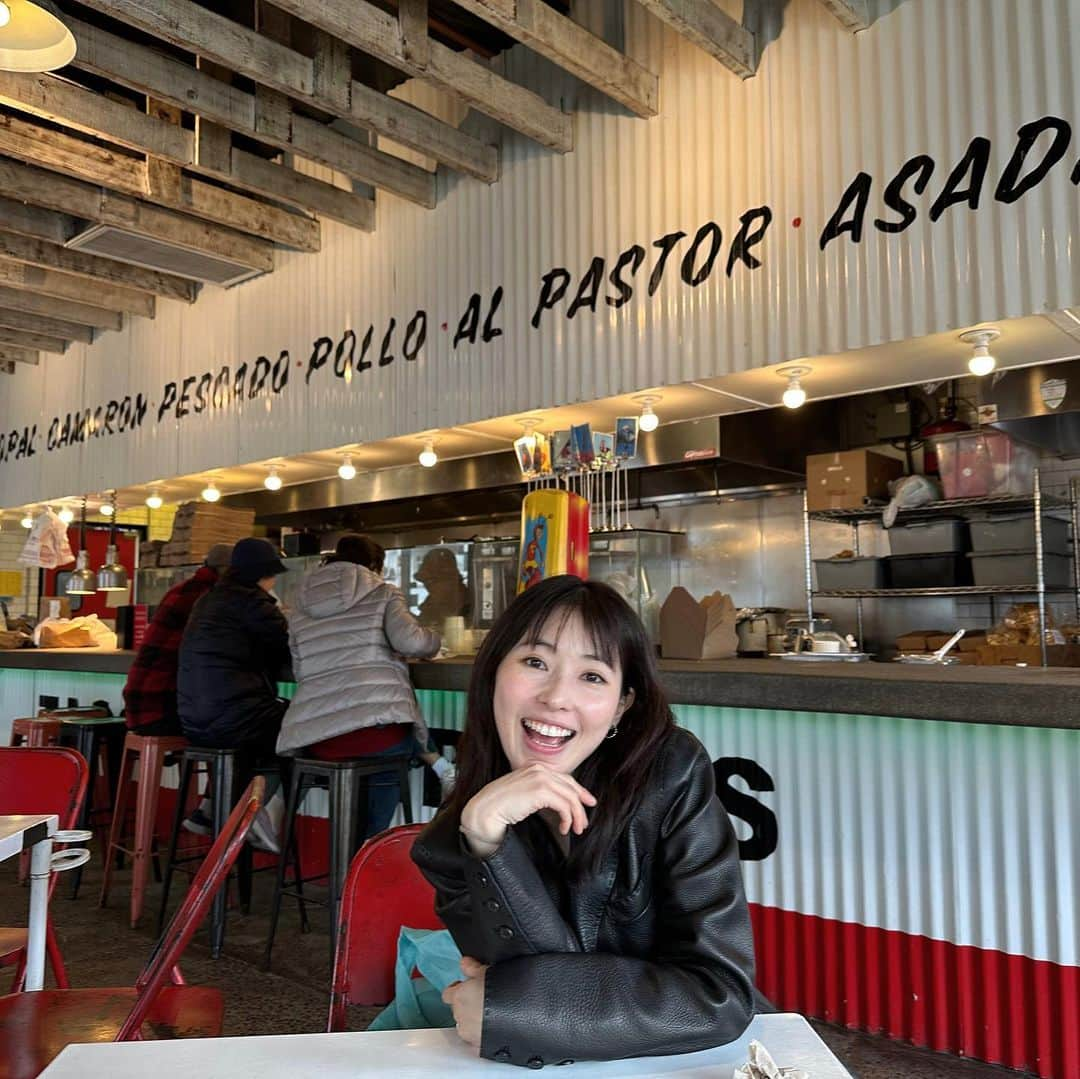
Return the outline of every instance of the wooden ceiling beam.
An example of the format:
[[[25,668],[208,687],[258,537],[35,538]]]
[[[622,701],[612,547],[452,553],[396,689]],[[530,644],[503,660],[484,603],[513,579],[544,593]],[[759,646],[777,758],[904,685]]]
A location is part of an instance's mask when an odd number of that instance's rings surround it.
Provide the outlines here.
[[[7,346],[0,346],[0,365],[7,365],[9,373],[13,373],[15,364],[20,363],[37,366],[39,363],[38,351]]]
[[[868,28],[872,21],[868,8],[867,0],[821,0],[825,7],[849,30],[854,33]]]
[[[386,136],[451,167],[491,183],[499,175],[498,150],[410,104],[394,99],[350,78],[344,88],[327,84],[332,77],[325,57],[300,58],[312,68],[313,90],[285,78],[282,71],[267,71],[253,60],[250,50],[229,51],[211,30],[223,18],[184,0],[171,0],[162,7],[195,14],[191,21],[176,22],[149,5],[128,3],[124,0],[103,0],[100,9],[123,21],[156,34],[166,25],[170,32],[159,34],[174,44],[217,61],[260,84],[292,97],[305,99],[318,108]],[[256,104],[254,97],[181,62],[65,16],[79,46],[74,65],[172,103],[240,133],[259,137],[283,149],[304,153],[302,146],[291,146],[287,127],[277,141],[255,131]],[[245,33],[264,40],[252,30]]]
[[[199,292],[198,284],[188,279],[112,259],[97,256],[0,230],[0,256],[30,265],[59,271],[94,280],[123,285],[143,291],[193,304]],[[1,217],[0,225],[7,225]]]
[[[121,330],[123,323],[123,313],[108,310],[93,304],[85,304],[69,300],[60,300],[50,297],[7,287],[0,284],[0,306],[17,309],[22,312],[63,319],[101,330]]]
[[[0,325],[0,345],[32,351],[41,351],[61,354],[66,351],[69,344],[67,340],[41,334],[11,329]]]
[[[269,271],[273,269],[273,247],[266,241],[246,234],[101,188],[95,183],[89,183],[40,168],[0,157],[0,188],[8,196],[43,207],[59,210],[96,223],[111,225],[168,242],[178,244],[237,262],[256,270]],[[7,152],[3,145],[4,128],[0,128],[0,152]]]
[[[155,299],[153,295],[123,286],[94,281],[60,272],[40,268],[0,257],[0,283],[10,288],[38,293],[55,298],[94,305],[118,312],[153,318],[155,313]]]
[[[693,42],[741,78],[748,78],[756,72],[758,61],[755,35],[730,16],[711,0],[640,0],[643,6],[682,36]]]
[[[447,92],[501,123],[554,150],[565,153],[573,147],[572,117],[549,104],[538,94],[497,74],[482,64],[433,40],[425,39],[426,45],[418,46],[414,31],[407,47],[402,23],[392,15],[363,0],[275,0],[276,6],[392,66]],[[411,17],[406,4],[406,21]]]
[[[153,168],[143,159],[100,148],[79,137],[41,127],[14,115],[0,116],[0,152],[141,198],[149,198],[161,206],[221,224],[302,251],[318,251],[320,244],[320,228],[315,220],[188,177],[168,188],[156,183]],[[71,110],[78,118],[90,114],[94,100],[107,100],[84,88],[75,88],[52,76],[29,76],[0,72],[0,88],[6,74],[15,79],[34,78],[35,98],[49,101],[50,120],[63,123],[67,108],[74,100],[79,104]],[[138,130],[181,130],[171,123],[118,106],[145,121]],[[167,142],[165,135],[148,136],[146,146],[136,147],[155,161],[161,160],[152,147]],[[189,164],[194,159],[194,135],[185,131],[190,138]],[[98,136],[109,139],[112,133],[102,130]],[[60,90],[55,99],[50,97],[52,90]]]
[[[0,197],[0,221],[5,229],[16,234],[60,245],[65,243],[79,231],[78,220],[68,215]]]
[[[29,314],[22,310],[0,307],[0,326],[10,329],[43,334],[72,341],[90,344],[94,338],[94,332],[92,328],[71,321],[40,315]]]
[[[637,116],[648,117],[658,114],[659,81],[657,76],[542,0],[457,0],[459,6],[491,24],[624,106]]]

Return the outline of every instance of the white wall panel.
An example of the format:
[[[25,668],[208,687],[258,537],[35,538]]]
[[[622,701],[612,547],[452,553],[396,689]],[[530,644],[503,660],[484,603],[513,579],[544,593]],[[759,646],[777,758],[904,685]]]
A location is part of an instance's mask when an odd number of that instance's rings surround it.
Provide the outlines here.
[[[660,74],[661,114],[639,120],[522,48],[496,61],[509,75],[575,111],[575,150],[562,156],[502,131],[502,177],[495,186],[441,172],[438,208],[431,212],[380,194],[374,235],[325,221],[320,254],[279,253],[275,273],[228,291],[207,289],[194,307],[162,300],[154,323],[142,320],[0,381],[0,432],[138,389],[157,402],[164,381],[291,351],[290,386],[280,395],[173,423],[147,421],[141,431],[0,465],[0,504],[7,505],[420,430],[934,333],[983,321],[1063,308],[1080,300],[1074,236],[1078,233],[1077,189],[1069,180],[1080,137],[1046,180],[1010,206],[995,202],[992,191],[1022,124],[1050,113],[1080,125],[1080,101],[1070,59],[1080,48],[1080,6],[1073,0],[879,0],[877,21],[864,33],[849,35],[818,0],[768,5],[759,72],[743,82],[630,2],[625,15],[626,48]],[[313,339],[374,326],[374,354],[390,318],[397,319],[396,363],[337,380],[329,364],[305,387],[304,372]],[[629,303],[565,318],[566,305],[593,255],[614,259],[635,241],[649,251]],[[657,237],[677,228],[690,235],[709,220],[723,228],[724,247],[711,276],[695,289],[678,279],[683,240],[655,297],[643,295]],[[905,160],[922,152],[937,164],[913,226],[896,236],[872,228],[884,186]],[[978,211],[955,205],[932,225],[926,211],[973,136],[992,138],[991,164]],[[817,238],[849,182],[862,169],[874,178],[865,236],[858,245],[845,236],[820,252]],[[487,297],[500,285],[505,289],[500,337],[490,344],[450,349],[454,328],[471,292]],[[723,268],[741,213],[768,204],[774,215],[754,272],[738,265],[729,279]],[[555,265],[574,274],[569,296],[535,331],[529,324],[541,277]],[[403,326],[419,307],[428,312],[428,341],[415,363],[400,359]],[[465,124],[477,133],[494,133],[491,122],[470,115]]]

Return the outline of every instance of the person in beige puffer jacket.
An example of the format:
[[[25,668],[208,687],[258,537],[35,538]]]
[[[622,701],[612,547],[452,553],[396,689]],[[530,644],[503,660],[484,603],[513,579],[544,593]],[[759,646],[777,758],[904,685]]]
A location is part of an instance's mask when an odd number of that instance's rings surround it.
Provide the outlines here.
[[[332,760],[375,755],[394,757],[417,754],[436,771],[447,788],[449,763],[429,748],[427,729],[419,710],[404,657],[432,658],[442,643],[438,633],[419,624],[397,588],[381,579],[384,549],[366,536],[346,533],[323,564],[306,575],[289,621],[289,637],[297,690],[284,719],[277,745],[278,754],[311,756]],[[367,835],[387,828],[399,798],[397,773],[392,770],[369,778]]]

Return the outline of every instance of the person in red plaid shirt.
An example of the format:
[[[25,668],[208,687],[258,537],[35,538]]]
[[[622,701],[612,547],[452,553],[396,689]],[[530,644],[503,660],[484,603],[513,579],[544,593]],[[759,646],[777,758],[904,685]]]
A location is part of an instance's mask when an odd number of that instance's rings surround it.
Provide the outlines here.
[[[147,628],[144,640],[131,666],[123,692],[126,724],[129,729],[143,736],[178,736],[182,734],[177,708],[177,675],[179,650],[184,631],[194,604],[217,583],[221,571],[229,565],[233,545],[217,543],[207,554],[204,564],[193,576],[170,589],[163,598]]]

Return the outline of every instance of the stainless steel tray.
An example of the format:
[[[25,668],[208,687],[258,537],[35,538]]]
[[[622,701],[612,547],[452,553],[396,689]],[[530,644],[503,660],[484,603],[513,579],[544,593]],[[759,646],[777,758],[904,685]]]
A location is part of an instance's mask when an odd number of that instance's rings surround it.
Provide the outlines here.
[[[837,653],[817,653],[805,651],[801,652],[770,653],[768,658],[777,658],[789,661],[800,662],[845,662],[849,663],[866,662],[871,659],[872,654],[859,652]]]

